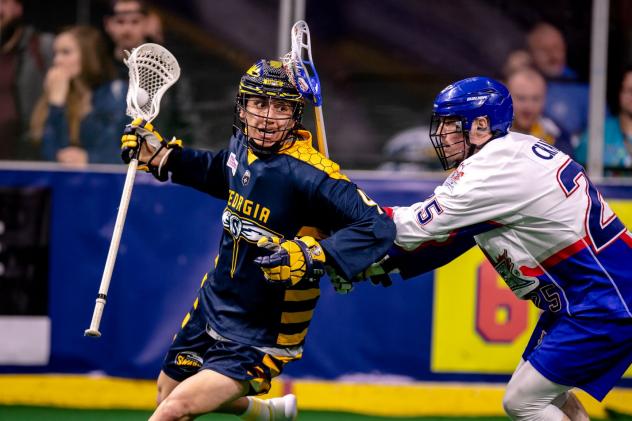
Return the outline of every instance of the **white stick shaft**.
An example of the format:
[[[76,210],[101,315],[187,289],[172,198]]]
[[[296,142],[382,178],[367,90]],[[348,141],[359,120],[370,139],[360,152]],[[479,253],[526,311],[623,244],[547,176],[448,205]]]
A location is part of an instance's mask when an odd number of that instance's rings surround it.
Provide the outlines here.
[[[319,152],[320,152],[328,158],[329,157],[327,141],[323,114],[322,109],[322,105],[314,107],[316,127],[317,137],[317,143]]]
[[[99,328],[104,308],[106,303],[108,290],[118,251],[121,237],[127,213],[138,164],[138,159],[132,159],[129,164],[114,229],[102,277],[98,295],[95,305],[93,315],[90,326],[85,332],[85,336],[100,336]]]

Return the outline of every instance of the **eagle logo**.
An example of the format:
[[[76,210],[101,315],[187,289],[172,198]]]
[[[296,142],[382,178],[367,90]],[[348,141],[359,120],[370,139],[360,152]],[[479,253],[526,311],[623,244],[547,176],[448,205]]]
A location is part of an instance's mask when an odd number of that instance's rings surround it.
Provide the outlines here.
[[[505,281],[505,282],[513,292],[529,287],[537,282],[535,280],[525,279],[520,277],[520,273],[514,268],[515,265],[509,256],[507,250],[503,250],[502,254],[498,256],[497,260],[494,267],[497,272]]]
[[[241,238],[249,242],[256,244],[260,238],[266,236],[268,237],[273,236],[282,237],[282,236],[264,228],[247,219],[241,218],[227,209],[225,209],[222,216],[223,227],[229,232],[233,238],[237,240]]]

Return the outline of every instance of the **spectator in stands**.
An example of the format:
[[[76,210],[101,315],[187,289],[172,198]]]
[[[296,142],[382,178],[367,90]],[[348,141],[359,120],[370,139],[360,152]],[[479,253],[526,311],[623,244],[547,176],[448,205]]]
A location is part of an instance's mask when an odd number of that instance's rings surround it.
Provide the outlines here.
[[[509,53],[504,63],[502,73],[506,80],[511,75],[517,71],[526,67],[533,67],[533,60],[529,52],[523,49],[518,49]]]
[[[161,18],[158,13],[154,10],[150,8],[147,14],[146,19],[146,36],[149,41],[154,43],[163,44],[165,40],[163,27]]]
[[[622,75],[618,97],[618,106],[619,110],[618,115],[608,116],[604,125],[604,138],[603,161],[606,174],[613,175],[620,173],[625,173],[629,174],[632,169],[632,66],[628,66],[624,71]],[[585,165],[587,162],[588,135],[585,131],[581,138],[576,153],[577,161]]]
[[[53,35],[40,33],[30,26],[24,24],[22,19],[23,13],[22,0],[0,0],[0,132],[2,136],[0,143],[0,159],[36,159],[40,156],[31,146],[28,137],[29,120],[35,104],[41,93],[44,76],[52,60]]]
[[[542,115],[545,103],[546,93],[546,83],[542,75],[532,68],[525,67],[513,72],[507,79],[507,86],[513,99],[514,113],[514,118],[511,130],[537,137],[556,147],[573,157],[573,148],[571,144],[570,136],[550,119]]]
[[[588,86],[578,81],[577,74],[567,66],[566,58],[567,46],[560,30],[550,24],[541,22],[537,24],[529,33],[527,37],[527,45],[536,68],[543,74],[547,81],[547,95],[544,114],[553,119],[560,127],[573,136],[580,135],[587,126],[588,110]]]
[[[104,28],[114,44],[114,56],[117,74],[120,79],[126,80],[128,77],[128,69],[123,60],[125,57],[124,50],[130,51],[134,48],[146,42],[147,26],[147,16],[148,12],[145,2],[141,0],[114,0],[111,4],[110,14],[104,18]]]
[[[43,157],[49,160],[56,160],[65,164],[79,166],[89,163],[118,163],[120,154],[117,134],[126,123],[125,85],[122,81],[114,79],[114,68],[104,42],[98,30],[85,26],[76,26],[63,31],[55,38],[53,65],[46,75],[43,94],[38,102],[32,117],[31,130],[33,138],[40,143]]]
[[[155,11],[149,12],[145,0],[112,0],[110,14],[104,18],[104,28],[114,44],[114,56],[118,77],[124,80],[128,80],[128,70],[123,61],[125,50],[130,51],[134,48],[146,42],[161,42],[162,33],[161,24],[159,16]],[[183,71],[180,79],[164,96],[161,101],[160,113],[154,123],[167,133],[178,133],[184,138],[190,139],[192,145],[200,147],[208,143],[208,137],[205,132],[205,127],[195,106],[193,99],[194,94],[189,80]],[[186,64],[180,63],[182,67],[186,69]]]

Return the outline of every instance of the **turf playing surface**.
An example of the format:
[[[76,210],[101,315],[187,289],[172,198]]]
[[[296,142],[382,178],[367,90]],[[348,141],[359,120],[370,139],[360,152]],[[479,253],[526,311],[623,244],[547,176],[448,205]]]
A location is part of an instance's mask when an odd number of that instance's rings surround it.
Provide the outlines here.
[[[135,421],[146,420],[151,413],[147,411],[107,410],[87,410],[16,406],[0,406],[0,421],[33,421],[37,420],[58,421],[81,421],[85,420],[104,421],[108,420],[117,421]],[[299,421],[455,421],[459,420],[478,421],[494,421],[507,420],[502,417],[483,417],[461,418],[437,417],[419,417],[407,418],[403,417],[389,418],[346,413],[332,412],[302,411],[299,417]],[[203,420],[232,421],[239,419],[233,416],[223,415],[207,415],[198,419]],[[609,419],[619,421],[632,421],[631,416],[613,414]]]
[[[147,420],[151,413],[147,411],[103,410],[87,410],[38,407],[10,406],[0,406],[0,421],[33,421],[37,420],[58,421],[82,421],[86,420],[103,421],[110,420],[115,421],[134,421]],[[304,411],[299,414],[299,421],[428,421],[456,421],[456,418],[388,418],[333,412]],[[208,415],[197,419],[203,420],[236,421],[238,417],[226,415]],[[466,418],[472,421],[498,421],[506,419],[501,417],[491,417],[487,418]]]

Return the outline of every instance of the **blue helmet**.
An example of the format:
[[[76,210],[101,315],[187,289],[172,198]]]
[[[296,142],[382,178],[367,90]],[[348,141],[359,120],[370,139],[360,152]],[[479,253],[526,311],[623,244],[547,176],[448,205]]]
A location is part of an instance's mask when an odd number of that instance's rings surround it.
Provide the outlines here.
[[[499,82],[493,79],[485,77],[471,77],[454,83],[446,87],[439,93],[434,101],[430,135],[436,150],[445,169],[453,168],[475,151],[476,147],[469,143],[469,132],[475,119],[479,117],[488,117],[492,138],[497,138],[506,135],[512,123],[513,117],[513,106],[511,96],[507,88]],[[459,122],[459,131],[463,133],[464,141],[469,148],[462,157],[450,160],[451,156],[446,156],[441,137],[437,132],[441,123],[446,117]]]

